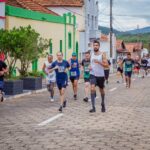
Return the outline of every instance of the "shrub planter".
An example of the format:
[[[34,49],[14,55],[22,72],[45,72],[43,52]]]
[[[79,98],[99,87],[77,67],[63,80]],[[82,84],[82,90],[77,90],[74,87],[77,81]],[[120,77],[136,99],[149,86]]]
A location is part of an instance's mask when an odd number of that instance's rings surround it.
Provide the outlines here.
[[[22,78],[23,82],[23,89],[26,90],[35,90],[42,89],[42,77],[24,77],[26,78]]]
[[[8,80],[4,81],[4,91],[6,95],[14,95],[23,93],[23,81],[21,80]]]

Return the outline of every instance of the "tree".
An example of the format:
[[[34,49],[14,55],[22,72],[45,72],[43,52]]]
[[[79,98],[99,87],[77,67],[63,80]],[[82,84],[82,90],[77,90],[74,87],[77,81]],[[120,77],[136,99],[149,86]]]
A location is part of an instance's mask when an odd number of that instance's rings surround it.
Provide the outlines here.
[[[17,39],[18,41],[17,35],[13,30],[9,30],[11,31],[1,29],[0,32],[0,52],[5,54],[5,58],[8,68],[9,72],[8,70],[8,77],[11,77],[13,71],[15,67],[17,61],[17,57],[18,53],[20,50],[18,46],[17,45]]]
[[[8,66],[9,72],[9,77],[11,77],[11,75],[15,67],[17,60],[21,60],[20,61],[21,66],[17,68],[21,76],[27,76],[28,69],[30,65],[32,62],[33,61],[37,59],[43,55],[45,50],[47,49],[49,45],[49,41],[40,37],[39,33],[38,33],[33,29],[29,26],[27,27],[14,28],[11,30],[0,30],[0,51],[4,53],[6,57],[6,61]]]
[[[31,26],[27,26],[29,27],[21,27],[18,29],[14,29],[17,30],[20,36],[19,41],[19,43],[21,51],[17,51],[20,52],[16,54],[20,54],[17,56],[20,61],[21,65],[21,67],[17,69],[19,71],[21,76],[27,76],[28,69],[32,61],[36,60],[43,55],[45,50],[47,49],[49,45],[49,41],[40,37],[39,33],[37,33],[33,28],[32,30]]]

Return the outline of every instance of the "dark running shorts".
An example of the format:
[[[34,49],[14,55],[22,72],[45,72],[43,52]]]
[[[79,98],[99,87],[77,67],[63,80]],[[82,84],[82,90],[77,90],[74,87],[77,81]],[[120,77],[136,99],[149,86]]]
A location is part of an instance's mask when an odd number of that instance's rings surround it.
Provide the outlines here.
[[[84,78],[84,82],[90,82],[90,78]]]
[[[96,87],[97,86],[102,89],[106,86],[104,85],[105,81],[105,77],[97,77],[93,75],[90,75],[90,84],[93,85],[93,83]]]
[[[131,70],[130,72],[125,72],[125,76],[131,78],[132,74]]]
[[[119,66],[117,70],[117,71],[121,73],[122,75],[123,72],[123,68],[122,70]]]
[[[70,80],[73,84],[75,80],[79,80],[79,77],[72,77],[74,78],[70,78]]]
[[[61,82],[57,82],[57,86],[60,91],[62,88],[66,88],[68,84],[68,81],[66,80],[62,80]]]

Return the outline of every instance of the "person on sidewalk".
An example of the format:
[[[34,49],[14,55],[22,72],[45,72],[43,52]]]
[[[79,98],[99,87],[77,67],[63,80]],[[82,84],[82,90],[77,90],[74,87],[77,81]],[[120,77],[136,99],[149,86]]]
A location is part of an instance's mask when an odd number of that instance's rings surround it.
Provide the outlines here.
[[[106,54],[100,51],[100,45],[99,41],[96,40],[93,42],[94,52],[92,52],[91,57],[90,72],[90,76],[91,92],[91,96],[92,108],[89,112],[91,113],[96,112],[95,104],[95,100],[96,86],[100,87],[99,88],[99,89],[101,96],[101,112],[105,112],[106,111],[105,104],[105,94],[104,87],[105,79],[104,68],[108,67],[109,66],[106,56]]]
[[[86,52],[85,53],[85,57],[82,61],[82,68],[84,73],[83,73],[85,85],[85,90],[84,88],[85,92],[85,96],[83,100],[84,102],[88,102],[89,100],[88,95],[89,97],[90,83],[90,67],[89,69],[90,63],[90,52],[88,51]]]
[[[0,101],[3,102],[4,100],[4,74],[7,73],[8,70],[7,67],[6,63],[4,61],[0,60]]]
[[[117,79],[118,77],[117,83],[120,83],[120,77],[121,75],[121,79],[123,83],[123,63],[122,65],[123,60],[120,56],[117,62]]]
[[[131,78],[133,70],[134,65],[134,61],[131,57],[131,53],[129,51],[127,54],[127,58],[124,59],[122,63],[125,64],[125,73],[126,87],[129,88],[131,87]]]
[[[141,68],[142,78],[144,78],[147,74],[147,67],[148,61],[146,56],[145,54],[141,60]]]
[[[47,59],[48,60],[44,62],[43,68],[43,72],[45,72],[46,76],[46,78],[47,88],[50,93],[50,99],[52,103],[54,100],[54,89],[56,81],[56,76],[55,71],[49,72],[49,68],[50,69],[53,62],[53,56],[50,54],[49,54]]]
[[[69,63],[65,60],[63,58],[63,54],[62,52],[58,52],[57,55],[57,60],[54,62],[53,62],[49,71],[50,72],[52,72],[54,69],[56,73],[56,80],[57,86],[59,90],[60,94],[60,104],[59,111],[62,112],[64,106],[65,109],[66,105],[65,94],[66,89],[68,82],[67,84],[68,80],[67,69],[71,68],[70,67]]]
[[[108,61],[107,59],[109,66],[104,68],[104,71],[106,84],[108,84],[108,82],[110,71],[110,67],[111,63],[109,59]]]
[[[78,85],[78,81],[80,77],[80,69],[79,71],[80,66],[77,58],[77,55],[74,51],[72,54],[72,58],[68,61],[70,65],[70,72],[69,70],[70,77],[70,81],[71,81],[74,94],[74,100],[77,100],[77,95]]]
[[[140,66],[141,68],[139,61],[139,56],[136,56],[134,64],[134,73],[135,77],[139,77],[139,76]]]
[[[148,73],[148,77],[150,74],[150,54],[148,54],[147,57],[148,62],[147,66],[148,72],[147,70]]]

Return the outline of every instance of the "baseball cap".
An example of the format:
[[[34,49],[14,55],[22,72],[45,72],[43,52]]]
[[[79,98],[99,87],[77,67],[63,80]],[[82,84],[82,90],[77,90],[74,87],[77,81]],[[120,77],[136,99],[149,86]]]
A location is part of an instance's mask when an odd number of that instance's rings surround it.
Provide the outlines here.
[[[72,56],[77,56],[76,52],[74,52],[73,51]]]

